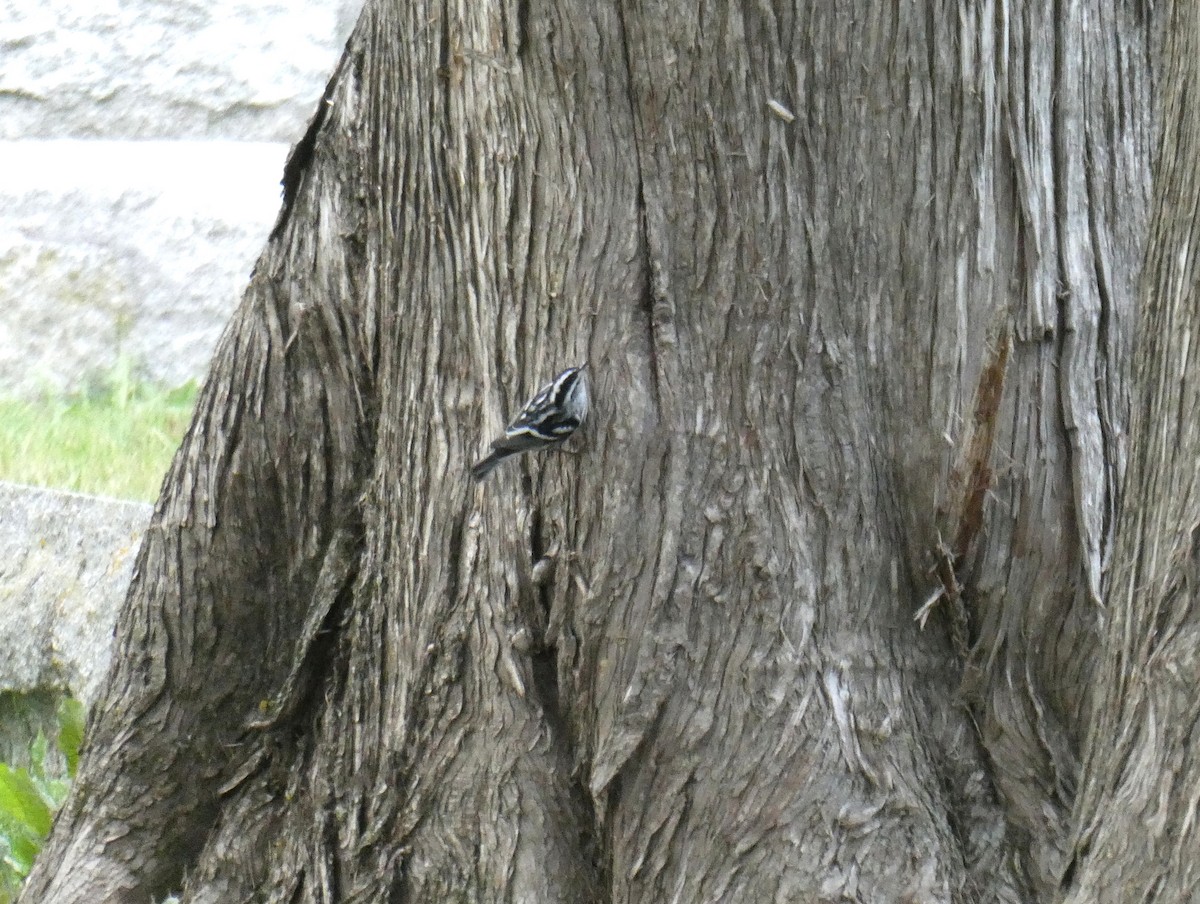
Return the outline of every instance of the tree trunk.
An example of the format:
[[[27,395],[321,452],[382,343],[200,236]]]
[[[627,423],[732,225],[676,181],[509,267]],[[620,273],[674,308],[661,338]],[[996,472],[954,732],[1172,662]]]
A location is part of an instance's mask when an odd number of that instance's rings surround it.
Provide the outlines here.
[[[187,902],[569,901],[1057,901],[1064,870],[1080,890],[1103,878],[1105,809],[1080,805],[1086,833],[1074,832],[1075,787],[1107,773],[1095,727],[1145,717],[1120,690],[1090,690],[1130,660],[1104,592],[1125,458],[1136,281],[1147,229],[1155,17],[1124,0],[884,4],[438,3],[370,0],[310,128],[288,162],[282,215],[217,354],[192,427],[167,479],[118,630],[118,649],[73,792],[22,900],[139,902],[182,885]],[[578,455],[525,455],[474,486],[468,466],[540,380],[587,359],[595,403]],[[1185,777],[1186,733],[1174,725],[1177,749],[1156,766]],[[1107,804],[1120,770],[1083,799]]]

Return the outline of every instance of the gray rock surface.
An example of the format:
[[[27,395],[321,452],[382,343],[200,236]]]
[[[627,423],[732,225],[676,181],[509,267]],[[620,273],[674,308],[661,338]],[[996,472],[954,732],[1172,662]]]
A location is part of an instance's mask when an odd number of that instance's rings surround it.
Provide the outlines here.
[[[293,0],[286,2],[159,0],[0,0],[0,394],[34,395],[44,390],[78,390],[112,371],[119,357],[145,378],[172,385],[203,376],[220,331],[237,303],[279,208],[279,182],[288,147],[301,136],[355,22],[362,0]]]
[[[279,180],[288,145],[243,142],[0,141],[0,373],[0,393],[30,396],[40,391],[78,389],[112,370],[122,355],[143,378],[173,386],[204,374],[220,331],[238,301],[279,208]]]
[[[0,693],[24,693],[51,688],[66,688],[90,707],[110,662],[115,621],[129,584],[137,551],[153,508],[148,505],[0,482]]]
[[[284,142],[294,141],[303,122],[310,115],[355,20],[361,3],[333,0],[290,0],[283,2],[244,0],[99,0],[0,0],[0,139],[54,138],[227,139]]]

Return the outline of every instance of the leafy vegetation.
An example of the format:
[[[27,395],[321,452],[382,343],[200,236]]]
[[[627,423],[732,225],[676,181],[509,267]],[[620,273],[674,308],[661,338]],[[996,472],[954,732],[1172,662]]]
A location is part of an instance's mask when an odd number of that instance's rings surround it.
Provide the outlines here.
[[[53,814],[65,798],[77,766],[84,725],[84,711],[79,701],[69,698],[62,701],[57,710],[57,730],[55,745],[67,762],[67,778],[53,778],[47,775],[46,764],[50,749],[45,733],[39,732],[31,746],[29,768],[0,763],[0,904],[9,904],[14,901],[50,830]]]
[[[178,388],[167,389],[133,381],[128,366],[118,366],[113,374],[88,391],[65,396],[46,396],[36,400],[0,398],[0,479],[130,499],[156,500],[162,479],[190,419],[198,390],[194,382]]]

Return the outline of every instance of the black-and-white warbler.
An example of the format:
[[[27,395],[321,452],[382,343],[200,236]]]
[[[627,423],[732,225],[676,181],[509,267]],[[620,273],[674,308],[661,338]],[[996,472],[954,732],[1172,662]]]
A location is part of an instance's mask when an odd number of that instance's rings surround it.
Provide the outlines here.
[[[523,452],[544,448],[561,442],[571,435],[586,419],[589,407],[589,389],[585,365],[566,369],[545,385],[529,400],[518,415],[506,428],[503,436],[493,442],[491,453],[472,468],[472,475],[477,480],[482,480],[506,458]]]

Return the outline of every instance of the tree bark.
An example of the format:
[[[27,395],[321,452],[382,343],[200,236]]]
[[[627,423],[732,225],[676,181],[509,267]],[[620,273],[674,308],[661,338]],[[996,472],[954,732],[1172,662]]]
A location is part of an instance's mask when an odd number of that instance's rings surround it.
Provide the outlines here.
[[[1071,848],[1076,882],[1092,882],[1098,808],[1074,835],[1075,786],[1091,787],[1097,727],[1127,711],[1092,682],[1125,663],[1104,588],[1125,461],[1133,314],[1148,211],[1155,16],[1121,0],[882,4],[461,3],[369,1],[311,126],[288,162],[282,215],[218,352],[192,427],[167,478],[118,630],[119,647],[74,789],[22,900],[138,902],[181,886],[186,901],[1057,901]],[[589,361],[594,410],[579,454],[526,456],[474,486],[467,469],[530,390],[561,367]]]
[[[1196,862],[1200,766],[1195,748],[1200,701],[1195,689],[1200,678],[1200,494],[1196,464],[1200,459],[1200,366],[1191,338],[1200,334],[1200,276],[1194,251],[1198,240],[1197,207],[1200,202],[1200,121],[1194,101],[1200,88],[1200,11],[1195,4],[1173,3],[1164,54],[1162,117],[1147,258],[1140,285],[1141,309],[1133,367],[1133,399],[1127,480],[1117,518],[1112,584],[1105,613],[1083,763],[1081,790],[1075,809],[1072,864],[1066,876],[1067,902],[1193,901],[1200,892],[1200,867]]]

